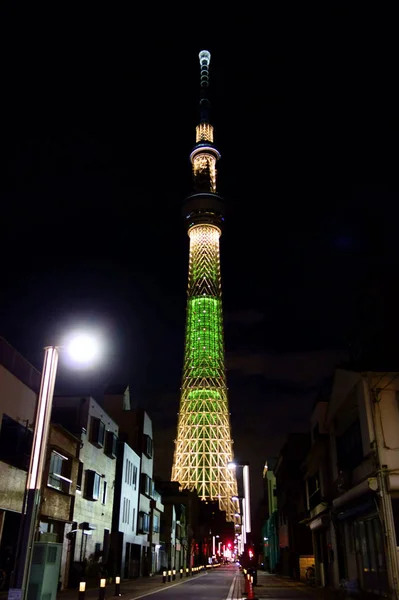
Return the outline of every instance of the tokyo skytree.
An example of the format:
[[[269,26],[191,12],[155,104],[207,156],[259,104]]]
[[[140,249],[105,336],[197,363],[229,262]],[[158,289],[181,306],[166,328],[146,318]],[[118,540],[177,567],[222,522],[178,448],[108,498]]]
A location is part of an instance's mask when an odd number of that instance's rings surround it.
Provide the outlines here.
[[[217,174],[216,165],[221,156],[214,144],[214,132],[209,120],[210,103],[208,97],[210,53],[204,50],[199,53],[201,94],[200,101],[200,121],[196,128],[196,143],[190,155],[195,190],[186,199],[183,210],[190,242],[184,360],[179,413],[171,479],[180,483],[182,488],[196,489],[201,500],[218,500],[220,508],[226,512],[227,521],[233,521],[238,506],[232,498],[237,496],[236,472],[228,467],[228,463],[233,460],[233,453],[226,378],[219,241],[224,223],[224,206],[222,197],[217,194]]]

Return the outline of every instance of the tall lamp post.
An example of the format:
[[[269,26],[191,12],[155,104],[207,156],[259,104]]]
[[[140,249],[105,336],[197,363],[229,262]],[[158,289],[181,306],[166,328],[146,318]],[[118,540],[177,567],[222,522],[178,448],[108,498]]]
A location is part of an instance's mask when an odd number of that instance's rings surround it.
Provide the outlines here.
[[[251,530],[251,521],[250,498],[250,489],[249,468],[249,464],[238,464],[234,462],[228,462],[228,468],[234,469],[240,466],[243,470],[243,489],[244,493],[243,502],[243,513],[242,518],[244,543],[245,549],[252,547]]]
[[[40,503],[40,494],[43,470],[45,461],[51,413],[58,362],[59,352],[62,346],[49,346],[44,348],[45,353],[38,398],[31,455],[27,478],[25,500],[21,518],[21,526],[18,543],[15,570],[13,576],[13,584],[8,593],[9,600],[24,600],[27,596],[34,541]],[[84,335],[78,335],[73,337],[66,348],[73,359],[78,362],[90,362],[97,352],[97,346],[91,337]]]

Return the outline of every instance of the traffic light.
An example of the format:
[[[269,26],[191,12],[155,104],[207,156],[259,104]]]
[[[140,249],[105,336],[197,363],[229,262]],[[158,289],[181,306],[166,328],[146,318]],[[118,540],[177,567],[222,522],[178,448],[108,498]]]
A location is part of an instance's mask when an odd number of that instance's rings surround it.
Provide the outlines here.
[[[248,551],[249,559],[251,560],[253,558],[254,554],[252,549],[249,549]]]
[[[231,549],[231,544],[230,541],[227,545],[228,549]]]

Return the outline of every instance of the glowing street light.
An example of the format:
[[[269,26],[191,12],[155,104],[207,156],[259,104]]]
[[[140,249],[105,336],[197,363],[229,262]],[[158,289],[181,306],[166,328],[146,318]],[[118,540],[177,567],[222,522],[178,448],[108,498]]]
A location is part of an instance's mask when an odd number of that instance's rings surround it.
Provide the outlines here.
[[[26,500],[26,512],[22,516],[22,526],[19,545],[17,552],[16,570],[14,576],[14,586],[9,589],[9,598],[17,598],[24,600],[27,596],[30,571],[35,533],[40,503],[40,493],[43,469],[45,462],[48,437],[58,360],[59,352],[64,346],[49,346],[44,348],[45,353],[38,398],[32,448],[27,479]],[[82,363],[92,362],[98,354],[98,347],[93,338],[85,334],[77,334],[70,338],[69,343],[65,347],[73,360]]]
[[[93,363],[98,358],[99,350],[99,344],[97,339],[90,335],[86,334],[79,334],[72,336],[66,348],[71,358],[76,362],[84,364]]]
[[[243,486],[244,490],[243,505],[243,543],[249,546],[251,545],[251,523],[250,500],[250,492],[249,469],[249,464],[238,464],[232,461],[227,464],[229,469],[235,469],[238,467],[242,467],[243,471]],[[239,500],[236,496],[233,499]]]

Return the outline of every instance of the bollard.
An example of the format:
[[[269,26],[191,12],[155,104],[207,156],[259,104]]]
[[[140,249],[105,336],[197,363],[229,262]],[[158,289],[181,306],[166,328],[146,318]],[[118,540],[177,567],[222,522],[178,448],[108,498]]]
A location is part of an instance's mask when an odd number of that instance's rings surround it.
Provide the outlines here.
[[[168,582],[172,581],[171,580],[171,570],[168,570]]]
[[[85,596],[86,586],[86,582],[82,581],[79,584],[79,589],[78,600],[84,600]]]
[[[172,580],[175,581],[176,577],[176,569],[173,569],[172,572]]]
[[[99,600],[104,600],[105,596],[106,579],[105,578],[101,578],[100,581],[99,596]]]
[[[245,592],[246,596],[248,594],[249,586],[249,577],[251,577],[247,574],[245,578]]]
[[[190,576],[189,575],[189,568],[186,568],[186,577]]]
[[[164,569],[163,574],[163,583],[166,583],[167,570],[166,572]]]
[[[182,579],[183,575],[183,568],[180,568],[180,579]]]
[[[115,579],[115,596],[121,596],[120,589],[120,576],[116,576]]]
[[[248,587],[247,600],[256,600],[255,597],[253,587],[253,578],[254,577],[250,576],[248,582]]]

